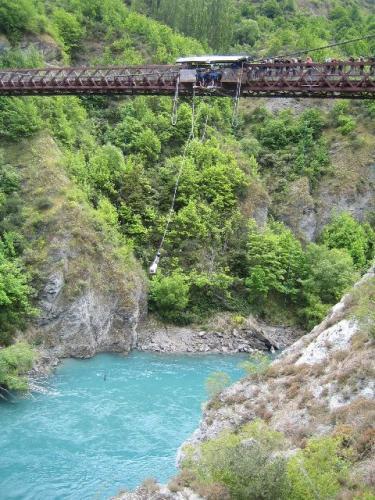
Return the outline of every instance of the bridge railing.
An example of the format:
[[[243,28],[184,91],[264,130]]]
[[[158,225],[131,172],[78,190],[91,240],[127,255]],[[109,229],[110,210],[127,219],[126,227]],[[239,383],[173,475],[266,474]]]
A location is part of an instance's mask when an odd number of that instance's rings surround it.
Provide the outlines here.
[[[221,68],[222,77],[211,85],[203,86],[196,81],[195,70],[189,70],[193,77],[185,81],[182,77],[179,86],[180,95],[191,95],[195,86],[199,95],[214,91],[218,95],[233,95],[242,76],[241,96],[268,95],[275,96],[287,93],[305,96],[308,94],[326,97],[338,97],[337,93],[350,98],[354,94],[358,97],[375,97],[375,61],[342,61],[321,63],[263,62],[245,64],[243,68],[235,67]],[[44,68],[36,69],[0,69],[0,95],[40,95],[102,93],[172,95],[175,91],[177,83],[184,67],[173,65],[140,65],[123,67],[99,67],[95,68],[83,67]]]

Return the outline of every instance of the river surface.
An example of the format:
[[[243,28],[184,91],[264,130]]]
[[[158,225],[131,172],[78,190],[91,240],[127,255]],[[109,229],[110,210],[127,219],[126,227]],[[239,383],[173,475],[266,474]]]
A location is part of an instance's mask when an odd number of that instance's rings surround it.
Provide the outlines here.
[[[164,355],[134,352],[127,357],[107,354],[99,355],[89,360],[65,360],[48,380],[48,394],[33,394],[27,398],[14,398],[12,403],[0,402],[0,500],[64,500],[107,499],[121,490],[134,488],[146,478],[153,477],[164,483],[176,473],[175,460],[177,449],[198,425],[201,415],[201,405],[206,400],[205,381],[210,373],[224,370],[234,382],[245,374],[237,365],[247,356],[237,355]]]

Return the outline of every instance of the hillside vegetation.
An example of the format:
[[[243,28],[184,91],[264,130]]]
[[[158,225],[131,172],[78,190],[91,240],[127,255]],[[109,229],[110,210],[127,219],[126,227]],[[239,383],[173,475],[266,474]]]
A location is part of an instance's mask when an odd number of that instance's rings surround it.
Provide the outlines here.
[[[232,126],[232,102],[227,99],[197,99],[193,126],[194,138],[182,155],[192,128],[192,110],[190,101],[180,102],[176,127],[171,124],[171,98],[127,98],[77,97],[31,98],[0,98],[0,140],[5,153],[20,139],[32,141],[36,134],[45,133],[57,143],[61,156],[60,166],[105,229],[106,238],[129,257],[124,266],[132,264],[132,252],[147,270],[154,256],[165,226],[177,171],[184,164],[175,211],[162,256],[160,272],[150,284],[150,309],[167,321],[179,323],[202,322],[217,311],[230,311],[239,318],[252,313],[270,321],[313,326],[368,267],[374,255],[374,216],[371,212],[373,181],[367,180],[374,151],[374,103],[353,104],[340,102],[333,105],[269,111],[269,103],[262,101],[244,105],[237,128]],[[55,46],[52,63],[128,64],[173,62],[177,56],[205,53],[210,50],[242,50],[258,55],[270,55],[299,48],[315,48],[333,40],[340,40],[370,33],[374,26],[374,17],[361,2],[325,2],[328,11],[316,10],[317,16],[305,14],[294,1],[230,2],[203,0],[187,2],[134,2],[127,6],[120,0],[0,0],[0,29],[12,46],[1,53],[0,66],[38,66],[50,61],[45,40]],[[19,166],[6,161],[0,167],[1,244],[0,249],[0,344],[12,344],[18,330],[38,312],[35,306],[43,281],[27,259],[30,235],[25,229],[28,216],[43,226],[43,210],[49,210],[48,199],[38,207],[21,198]],[[302,214],[299,208],[289,206],[292,191],[299,200],[302,194],[316,210],[336,189],[340,196],[350,187],[358,190],[335,214],[334,202],[326,208],[311,238],[298,229]],[[373,40],[344,47],[342,54],[367,55],[374,50]],[[363,191],[370,194],[359,215],[354,208]],[[345,151],[354,152],[359,164],[346,163]],[[39,245],[49,245],[42,233]],[[352,175],[344,179],[342,171]],[[75,220],[69,221],[74,232]]]

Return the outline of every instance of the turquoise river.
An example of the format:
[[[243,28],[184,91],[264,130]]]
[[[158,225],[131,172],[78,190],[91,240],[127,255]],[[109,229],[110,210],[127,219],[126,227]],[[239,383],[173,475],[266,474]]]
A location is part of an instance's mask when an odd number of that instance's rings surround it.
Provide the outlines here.
[[[224,370],[234,382],[245,374],[237,365],[246,356],[238,355],[163,355],[135,352],[127,357],[104,354],[89,360],[65,360],[47,382],[48,390],[46,394],[35,393],[26,398],[13,398],[11,402],[0,402],[0,500],[64,500],[107,499],[121,490],[133,488],[146,478],[153,477],[164,483],[176,473],[175,458],[178,447],[194,431],[200,420],[202,403],[206,400],[205,381],[210,373]]]

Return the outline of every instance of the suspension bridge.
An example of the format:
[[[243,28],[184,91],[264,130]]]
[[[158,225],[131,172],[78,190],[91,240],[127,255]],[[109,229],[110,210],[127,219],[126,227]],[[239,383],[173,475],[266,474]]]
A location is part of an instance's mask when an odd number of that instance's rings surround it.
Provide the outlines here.
[[[153,65],[114,67],[76,67],[29,69],[0,69],[0,96],[65,95],[176,95],[176,90],[180,96],[198,96],[270,97],[365,99],[375,99],[375,59],[364,61],[341,61],[333,63],[281,62],[245,62],[240,66],[231,65],[223,66],[220,71],[220,79],[213,84],[203,85],[198,82],[197,69],[182,65]]]

